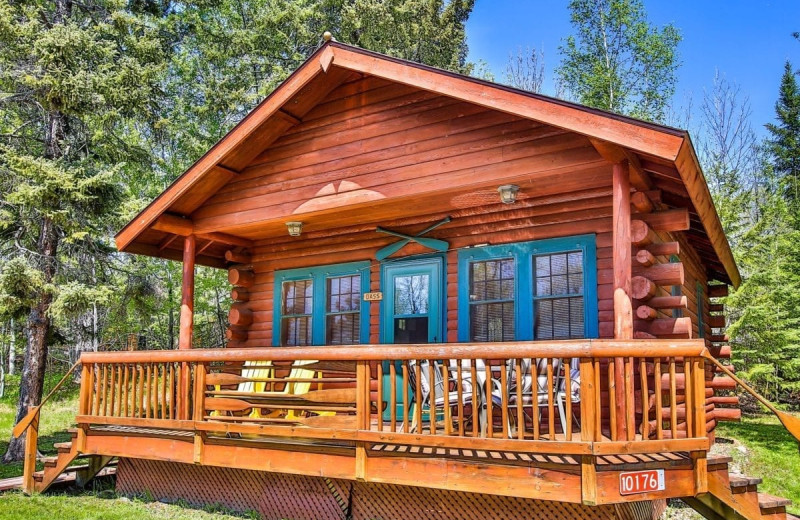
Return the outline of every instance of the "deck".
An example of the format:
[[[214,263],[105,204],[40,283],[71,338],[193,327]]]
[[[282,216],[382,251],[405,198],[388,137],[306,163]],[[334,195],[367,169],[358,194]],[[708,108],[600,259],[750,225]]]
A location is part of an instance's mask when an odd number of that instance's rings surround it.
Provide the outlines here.
[[[100,455],[412,486],[591,505],[691,496],[705,492],[709,440],[706,433],[704,347],[702,341],[680,340],[581,340],[577,341],[479,344],[385,345],[335,347],[88,353],[82,356],[82,380],[75,452],[84,455]],[[644,470],[663,470],[661,486],[648,490],[622,490],[620,474]]]

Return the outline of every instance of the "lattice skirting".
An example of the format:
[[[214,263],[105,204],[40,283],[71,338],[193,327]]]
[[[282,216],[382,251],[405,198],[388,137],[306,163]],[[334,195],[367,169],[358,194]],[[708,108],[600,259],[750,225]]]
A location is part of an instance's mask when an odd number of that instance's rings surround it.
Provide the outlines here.
[[[117,492],[128,495],[149,494],[159,500],[183,500],[196,506],[219,505],[240,512],[255,511],[268,520],[405,520],[409,519],[454,520],[545,520],[577,518],[591,520],[654,520],[660,517],[665,507],[664,501],[631,503],[618,506],[590,507],[574,504],[385,484],[369,483],[226,468],[136,459],[120,459],[117,471]]]

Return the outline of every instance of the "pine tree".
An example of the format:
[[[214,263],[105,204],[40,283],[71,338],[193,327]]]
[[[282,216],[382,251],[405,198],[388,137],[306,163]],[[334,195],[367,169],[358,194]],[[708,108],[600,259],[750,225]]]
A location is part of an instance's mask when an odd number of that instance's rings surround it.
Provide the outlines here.
[[[667,107],[675,89],[678,54],[677,47],[681,39],[679,32],[673,25],[667,25],[660,29],[652,27],[648,21],[641,0],[570,0],[569,5],[572,25],[578,34],[568,37],[560,50],[564,60],[556,71],[563,88],[579,102],[594,107],[658,122],[664,120]]]
[[[775,106],[777,123],[770,123],[765,125],[771,137],[768,143],[776,174],[782,179],[785,195],[791,203],[791,207],[796,219],[800,217],[799,211],[800,199],[800,87],[791,63],[787,61],[784,67],[784,71],[781,81],[778,99]]]
[[[0,289],[7,313],[25,312],[27,341],[16,420],[41,401],[49,346],[54,330],[54,320],[81,312],[88,303],[101,301],[108,293],[87,279],[86,258],[101,259],[112,250],[107,243],[121,200],[121,175],[135,176],[136,158],[141,156],[128,139],[129,120],[157,106],[155,99],[159,79],[163,71],[164,47],[154,26],[116,0],[91,0],[78,4],[67,0],[16,2],[0,1],[0,92],[5,93],[0,114],[0,258],[6,260],[3,273],[20,272],[33,281],[23,298],[13,299],[19,287],[7,282]],[[11,440],[4,461],[21,460],[25,441],[21,438]]]

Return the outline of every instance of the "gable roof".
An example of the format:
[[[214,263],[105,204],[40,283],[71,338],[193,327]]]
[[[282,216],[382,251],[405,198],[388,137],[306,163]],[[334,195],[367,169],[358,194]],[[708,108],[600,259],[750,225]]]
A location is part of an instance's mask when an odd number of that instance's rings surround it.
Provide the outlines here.
[[[154,254],[146,248],[136,246],[136,239],[149,228],[185,235],[191,233],[191,221],[178,219],[175,215],[189,215],[241,170],[252,158],[241,144],[256,140],[258,153],[299,122],[303,115],[335,88],[353,77],[368,75],[429,91],[587,136],[605,157],[629,158],[636,167],[632,168],[633,176],[646,170],[650,174],[676,177],[684,186],[689,199],[670,201],[693,209],[693,234],[708,241],[709,251],[701,256],[719,267],[710,269],[719,280],[739,285],[741,279],[689,136],[685,131],[616,114],[387,56],[331,41],[321,47],[224,137],[190,167],[115,236],[118,250]],[[246,245],[235,237],[220,237],[233,245]],[[651,187],[643,179],[639,189]]]

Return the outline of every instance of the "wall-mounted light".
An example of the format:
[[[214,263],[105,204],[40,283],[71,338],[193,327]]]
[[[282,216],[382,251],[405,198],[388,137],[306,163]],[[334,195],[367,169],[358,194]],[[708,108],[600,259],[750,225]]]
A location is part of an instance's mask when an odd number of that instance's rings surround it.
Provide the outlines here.
[[[301,235],[303,223],[298,221],[292,221],[286,223],[289,235],[295,237]]]
[[[519,189],[517,185],[510,184],[506,185],[503,185],[498,188],[500,195],[501,202],[505,204],[512,204],[516,202]]]

